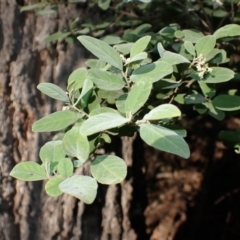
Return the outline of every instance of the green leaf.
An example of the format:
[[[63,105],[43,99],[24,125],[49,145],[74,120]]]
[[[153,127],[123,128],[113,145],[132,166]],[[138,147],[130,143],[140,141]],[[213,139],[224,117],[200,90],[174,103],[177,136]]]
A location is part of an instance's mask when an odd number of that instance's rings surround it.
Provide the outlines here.
[[[106,62],[103,61],[99,59],[88,59],[85,63],[89,68],[96,69],[100,69],[98,70],[102,69],[106,66]]]
[[[206,101],[205,97],[198,93],[191,93],[193,94],[189,94],[184,97],[184,103],[187,104],[197,104],[202,103]]]
[[[216,39],[228,37],[235,37],[240,36],[240,26],[236,24],[228,24],[230,25],[225,25],[225,26],[217,30],[214,34],[214,35],[216,38]]]
[[[168,51],[165,51],[163,56],[162,59],[163,61],[167,62],[172,65],[175,65],[183,63],[190,63],[190,61],[188,59],[183,56],[179,54]]]
[[[147,54],[146,52],[143,52],[139,53],[133,57],[129,59],[128,58],[125,64],[126,65],[127,65],[134,62],[146,59],[148,55]]]
[[[129,119],[125,118],[118,114],[112,113],[103,113],[95,116],[90,117],[81,125],[80,130],[82,134],[87,136],[109,129],[121,126],[129,121]]]
[[[72,157],[76,157],[83,163],[88,159],[90,151],[89,146],[88,138],[80,133],[80,128],[78,127],[74,127],[66,133],[63,139],[63,141],[62,145],[64,150],[67,155]]]
[[[204,37],[203,33],[195,29],[188,29],[190,30],[185,30],[181,31],[184,33],[184,39],[182,40],[187,41],[194,43],[195,43],[201,39],[203,37]]]
[[[38,84],[37,88],[42,92],[48,96],[54,99],[56,99],[65,102],[69,103],[69,99],[67,95],[61,88],[54,84],[50,83],[42,83]]]
[[[149,145],[156,148],[157,149],[167,152],[172,153],[184,158],[188,158],[190,155],[190,151],[188,146],[184,139],[172,130],[160,126],[149,124],[141,124],[140,127],[140,135],[143,140]]]
[[[216,108],[215,107],[212,103],[213,102],[204,102],[206,103],[202,103],[208,108],[208,111],[209,109],[208,114],[211,116],[220,121],[222,121],[224,119],[225,115],[226,114],[222,111]]]
[[[166,51],[163,46],[162,43],[159,42],[157,45],[157,49],[160,56],[162,58],[164,54]]]
[[[22,12],[36,9],[41,8],[46,6],[46,3],[45,2],[41,2],[39,3],[33,4],[26,6],[21,7],[20,12]]]
[[[124,43],[126,44],[122,44],[114,45],[114,48],[119,52],[124,54],[125,55],[129,54],[132,46],[133,46],[133,43]]]
[[[71,34],[71,32],[64,32],[66,33],[61,32],[57,32],[57,33],[52,34],[46,38],[44,40],[45,43],[48,43],[54,41],[60,40],[65,38]]]
[[[120,95],[116,101],[116,106],[119,112],[124,113],[126,112],[125,107],[126,100],[128,96],[129,95],[125,93],[121,95],[121,97]]]
[[[153,83],[144,81],[139,81],[133,85],[129,93],[128,94],[125,104],[125,110],[127,117],[131,118],[131,116],[135,113],[145,104],[148,99],[152,89],[152,84]]]
[[[96,69],[90,69],[88,72],[87,78],[90,80],[100,89],[112,91],[118,90],[122,89],[125,85],[125,81],[123,80],[122,76],[117,75],[110,72],[98,70]]]
[[[96,180],[91,177],[87,176],[74,175],[74,176],[65,180],[61,183],[60,182],[59,188],[61,191],[73,196],[79,199],[85,203],[87,204],[91,204],[94,200],[96,197],[98,185],[96,181]]]
[[[42,167],[38,164],[34,162],[22,162],[20,163],[19,163],[14,167],[10,173],[10,177],[11,176],[20,180],[27,181],[35,181],[47,179],[46,173],[43,167]]]
[[[87,79],[86,79],[83,84],[81,93],[76,103],[75,104],[76,106],[80,99],[81,103],[82,108],[85,108],[88,104],[89,99],[91,96],[93,92],[93,82],[91,80]]]
[[[87,69],[85,68],[79,68],[75,70],[70,74],[70,75],[68,79],[68,91],[69,89],[70,84],[73,84],[73,88],[75,91],[81,89],[79,88],[83,88],[82,87],[87,75]]]
[[[73,171],[73,165],[72,161],[68,158],[62,158],[64,159],[60,159],[58,164],[57,167],[58,173],[63,177],[70,177],[72,175]]]
[[[101,38],[101,40],[105,42],[110,45],[118,44],[123,42],[122,37],[121,39],[118,35],[112,34],[110,35],[108,35]]]
[[[156,120],[160,119],[171,118],[181,116],[181,112],[175,105],[169,104],[163,104],[153,109],[147,114],[145,115],[143,119],[150,120]]]
[[[59,196],[63,193],[59,188],[59,184],[65,179],[57,178],[53,178],[51,179],[46,183],[45,188],[46,193],[50,196],[55,197]]]
[[[151,36],[145,36],[141,38],[135,42],[131,49],[130,54],[130,58],[132,58],[138,54],[144,51],[147,47],[151,39]]]
[[[202,91],[202,93],[203,93],[205,97],[211,98],[215,95],[216,91],[215,87],[214,86],[210,84],[211,85],[207,85],[204,81],[198,81],[198,83]]]
[[[152,82],[152,83],[157,81],[168,75],[172,73],[173,71],[171,64],[168,63],[163,61],[158,61],[156,62],[142,66],[134,71],[133,72],[130,78],[131,81],[136,82],[141,81]]]
[[[99,114],[106,113],[113,113],[121,115],[118,111],[112,108],[106,107],[101,107],[97,109],[94,109],[94,110],[90,112],[89,116],[91,117]]]
[[[41,147],[39,154],[40,158],[44,164],[47,158],[51,163],[55,162],[57,162],[61,159],[64,158],[66,154],[65,153],[63,150],[62,143],[62,141],[51,141],[49,142],[48,142]]]
[[[98,0],[98,5],[101,9],[106,10],[108,9],[111,2],[111,0]]]
[[[126,164],[123,159],[120,158],[115,156],[107,155],[100,155],[102,156],[97,156],[91,163],[91,172],[93,177],[99,182],[103,184],[115,184],[119,183],[125,179],[127,172],[127,168]]]
[[[121,70],[122,70],[123,66],[122,61],[119,55],[115,49],[114,49],[106,43],[100,40],[96,39],[92,37],[86,36],[81,36],[77,38],[83,45],[86,48],[94,55],[100,59]]]
[[[225,111],[233,111],[240,110],[240,96],[231,95],[223,94],[221,95],[219,95],[212,100],[213,103],[216,108]]]
[[[203,81],[206,83],[217,83],[226,82],[234,78],[235,73],[231,69],[219,67],[212,67],[212,72],[207,75],[204,79]]]
[[[216,38],[213,36],[209,36],[211,35],[207,36],[206,36],[202,38],[196,43],[195,47],[197,54],[198,57],[201,53],[204,56],[211,52],[214,48],[216,44]]]
[[[184,44],[185,49],[193,56],[195,56],[195,48],[192,43],[192,42],[189,41],[185,41]]]
[[[69,110],[64,110],[66,111],[58,111],[47,116],[38,120],[33,124],[32,129],[35,132],[45,132],[58,131],[63,129],[69,126],[76,121],[82,117],[83,115],[73,112]]]

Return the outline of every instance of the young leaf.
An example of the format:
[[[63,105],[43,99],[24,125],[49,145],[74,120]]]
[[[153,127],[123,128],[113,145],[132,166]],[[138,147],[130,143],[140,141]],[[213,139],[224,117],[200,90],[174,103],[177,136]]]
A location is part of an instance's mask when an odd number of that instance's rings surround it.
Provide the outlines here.
[[[184,140],[183,138],[173,131],[164,127],[150,124],[141,124],[140,127],[140,135],[143,140],[149,145],[163,151],[175,154],[184,158],[188,158],[190,156],[190,152],[189,148],[187,144]]]
[[[52,34],[44,39],[44,42],[47,43],[63,39],[70,35],[72,33],[70,32],[57,32],[53,34]],[[38,12],[37,16],[38,15],[41,15],[51,13],[57,12],[51,9],[47,9],[46,8],[47,12],[46,11],[42,12],[44,11]]]
[[[53,178],[51,179],[46,183],[45,188],[46,193],[50,196],[55,197],[59,196],[63,193],[59,188],[59,184],[65,180],[61,178]]]
[[[109,129],[121,126],[129,121],[129,119],[125,118],[118,114],[112,113],[104,113],[93,116],[89,118],[81,125],[80,130],[82,134],[87,136]]]
[[[57,162],[61,159],[65,157],[66,154],[65,153],[63,150],[62,143],[62,141],[52,141],[48,142],[41,147],[39,154],[40,158],[44,164],[47,158],[50,162],[50,163]]]
[[[129,95],[125,93],[121,95],[121,97],[120,95],[116,101],[116,106],[119,112],[124,113],[126,112],[125,107],[126,100],[128,96]]]
[[[143,52],[139,53],[133,57],[129,59],[128,58],[125,64],[126,65],[127,65],[134,62],[146,59],[148,55],[147,54],[146,52]]]
[[[193,56],[195,56],[195,48],[192,43],[192,42],[189,41],[185,41],[184,44],[185,49]]]
[[[150,120],[156,120],[160,119],[171,118],[181,116],[181,112],[180,111],[175,105],[169,104],[163,104],[153,109],[147,114],[145,115],[143,119]]]
[[[125,85],[125,81],[123,80],[122,76],[117,75],[110,72],[98,70],[96,69],[90,69],[88,72],[87,78],[91,80],[92,82],[96,84],[96,86],[100,89],[112,91],[118,90],[122,89]]]
[[[130,78],[131,81],[134,82],[142,81],[151,82],[155,82],[172,73],[173,71],[172,65],[166,62],[162,61],[158,61],[153,63],[148,64],[136,69],[132,74]]]
[[[63,177],[70,177],[72,175],[73,171],[73,165],[72,161],[68,158],[64,158],[60,159],[58,164],[57,167],[58,173]]]
[[[38,84],[37,88],[42,92],[48,96],[54,99],[56,99],[65,102],[69,103],[69,99],[67,95],[61,88],[54,84],[50,83],[42,83]]]
[[[74,175],[74,176],[65,180],[61,183],[60,182],[59,188],[61,191],[73,196],[79,199],[85,203],[87,204],[91,204],[94,200],[96,196],[97,192],[97,189],[98,185],[95,179],[91,177],[87,176]]]
[[[189,29],[181,31],[184,33],[184,39],[182,40],[187,41],[194,43],[195,43],[203,37],[204,37],[203,33],[195,29]]]
[[[172,65],[176,65],[182,63],[190,63],[190,61],[186,58],[183,56],[179,54],[168,51],[165,51],[165,52],[162,58],[163,61],[167,62]]]
[[[80,99],[81,102],[81,105],[83,109],[88,105],[88,102],[90,97],[93,92],[93,82],[91,80],[87,79],[85,79],[84,84],[83,84],[81,93],[77,101],[75,104],[75,105],[77,105],[76,103],[78,103]]]
[[[213,103],[216,108],[225,111],[233,111],[240,110],[240,96],[231,95],[223,94],[221,95],[219,95],[213,99]]]
[[[20,12],[22,12],[36,9],[41,8],[46,6],[46,3],[44,2],[38,2],[40,3],[33,4],[26,6],[21,7]]]
[[[114,45],[114,48],[119,52],[124,54],[125,55],[129,54],[132,46],[133,46],[133,43],[126,43],[124,44],[120,44]]]
[[[34,162],[22,162],[20,163],[19,163],[14,167],[10,173],[10,177],[11,176],[20,180],[27,181],[35,181],[47,179],[46,173],[43,167],[42,167],[38,164]]]
[[[82,87],[87,75],[87,71],[88,72],[86,68],[79,68],[75,70],[70,74],[70,75],[68,79],[68,91],[69,89],[70,84],[73,84],[73,89],[76,91],[80,89],[81,87],[82,89]]]
[[[82,117],[83,115],[74,112],[69,110],[64,110],[66,111],[58,111],[38,120],[33,124],[32,129],[35,132],[45,132],[58,131],[63,129],[67,127]]]
[[[217,39],[227,37],[235,37],[240,36],[240,26],[236,24],[230,24],[226,25],[218,29],[214,34],[214,35],[216,38]]]
[[[141,38],[135,42],[131,49],[130,54],[130,58],[132,58],[138,54],[144,51],[148,45],[151,39],[151,36],[145,36]]]
[[[64,150],[66,154],[72,157],[76,157],[83,163],[88,159],[90,151],[89,148],[89,143],[87,137],[81,134],[80,132],[80,128],[78,127],[74,127],[66,133],[63,139],[63,141],[62,145]]]
[[[83,45],[86,48],[94,55],[100,59],[121,70],[122,70],[123,67],[122,60],[116,50],[106,43],[100,40],[96,39],[92,37],[86,36],[81,36],[77,38]]]
[[[127,172],[127,168],[126,164],[123,159],[120,158],[115,156],[107,155],[100,155],[102,156],[97,156],[91,163],[91,172],[93,177],[99,182],[103,184],[115,184],[119,183],[125,179]]]
[[[216,44],[216,38],[213,36],[209,36],[211,35],[207,36],[206,36],[202,38],[196,43],[195,47],[197,55],[198,57],[201,53],[204,56],[211,52],[214,48]]]
[[[152,89],[152,83],[150,82],[144,81],[138,81],[138,82],[134,84],[132,88],[128,94],[127,98],[125,102],[125,111],[128,117],[130,117],[140,109],[146,102],[147,101]]]
[[[90,112],[89,116],[91,117],[99,114],[106,113],[113,113],[121,115],[118,111],[112,108],[106,107],[99,107],[101,108],[94,109],[94,110]]]
[[[164,54],[166,51],[163,46],[162,43],[159,42],[157,45],[157,49],[160,56],[162,58]]]

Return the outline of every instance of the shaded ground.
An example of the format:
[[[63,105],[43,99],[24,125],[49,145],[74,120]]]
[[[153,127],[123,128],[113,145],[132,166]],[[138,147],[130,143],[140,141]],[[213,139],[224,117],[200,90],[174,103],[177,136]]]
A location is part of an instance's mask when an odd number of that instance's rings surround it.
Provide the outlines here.
[[[148,205],[144,213],[146,220],[147,233],[151,240],[163,240],[167,239],[184,240],[208,240],[219,239],[223,240],[232,239],[230,240],[240,239],[240,174],[240,157],[235,153],[233,149],[227,149],[218,137],[219,131],[225,129],[236,129],[239,125],[237,117],[221,123],[209,117],[200,116],[190,121],[182,122],[182,126],[188,130],[188,143],[190,144],[192,153],[190,159],[186,160],[180,159],[170,155],[161,153],[145,146],[145,159],[147,159],[146,176],[148,201]]]

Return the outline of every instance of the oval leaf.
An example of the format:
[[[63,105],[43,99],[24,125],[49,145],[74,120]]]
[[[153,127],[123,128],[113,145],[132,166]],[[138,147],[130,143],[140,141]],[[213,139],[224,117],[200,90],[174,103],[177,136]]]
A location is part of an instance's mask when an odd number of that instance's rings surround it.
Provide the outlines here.
[[[50,196],[55,197],[59,196],[63,193],[59,188],[59,184],[64,181],[64,179],[58,178],[55,178],[51,179],[46,183],[45,188],[46,193]]]
[[[138,54],[144,51],[148,45],[151,39],[151,36],[145,36],[141,38],[135,42],[131,49],[130,54],[130,58],[132,58]]]
[[[112,113],[104,113],[97,115],[89,118],[81,125],[80,130],[82,134],[87,136],[109,129],[121,126],[129,121],[129,119],[125,118],[118,114]]]
[[[71,130],[66,133],[63,139],[62,145],[64,150],[66,154],[72,157],[77,157],[81,163],[83,163],[88,159],[90,151],[89,147],[89,143],[87,138],[86,136],[81,134],[80,132],[80,128],[78,127],[73,127]]]
[[[50,83],[42,83],[38,84],[37,88],[42,92],[48,96],[54,99],[56,99],[65,102],[69,102],[69,99],[67,95],[61,88],[54,84]]]
[[[185,49],[193,56],[195,56],[195,48],[192,43],[193,42],[185,41],[184,44]]]
[[[91,204],[94,200],[96,196],[98,184],[97,184],[96,180],[91,177],[87,176],[74,175],[72,177],[65,180],[61,183],[60,182],[59,188],[61,191],[73,196],[79,199],[85,203],[87,204]]]
[[[150,120],[156,120],[160,119],[171,118],[179,116],[181,116],[181,113],[179,109],[175,106],[171,104],[163,104],[153,109],[147,114],[145,115],[143,119]]]
[[[131,118],[131,116],[139,110],[146,102],[151,92],[152,87],[152,83],[150,82],[142,82],[142,81],[134,84],[127,97],[125,104],[125,112],[127,113],[127,117]]]
[[[122,76],[117,75],[106,71],[103,71],[95,69],[92,69],[88,71],[88,73],[87,78],[91,80],[99,89],[108,90],[113,90],[113,91],[122,89],[125,85],[125,81],[123,80]]]
[[[115,184],[119,183],[125,179],[127,172],[127,168],[126,164],[123,159],[120,158],[115,156],[107,155],[100,155],[102,156],[98,156],[92,161],[91,166],[91,172],[94,178],[99,182],[103,184]]]
[[[57,167],[58,173],[63,177],[70,177],[72,175],[73,171],[73,165],[72,161],[68,158],[62,158],[64,159],[60,159],[58,164]]]
[[[240,36],[240,26],[236,24],[228,24],[223,27],[218,29],[214,34],[214,35],[217,39],[227,37],[235,37]]]
[[[100,59],[121,70],[122,70],[123,67],[122,60],[116,50],[106,43],[102,41],[89,36],[81,36],[77,38],[83,45],[86,48],[94,55]]]
[[[53,162],[57,162],[61,159],[65,157],[66,154],[65,153],[63,150],[62,143],[62,141],[52,141],[48,142],[42,146],[39,153],[40,159],[41,159],[43,163],[48,159],[51,163]]]
[[[212,72],[207,75],[204,79],[204,82],[207,83],[217,83],[226,82],[234,78],[235,73],[231,69],[220,67],[212,67]]]
[[[35,181],[47,179],[46,173],[43,167],[42,167],[38,164],[34,162],[21,162],[14,167],[10,173],[10,177],[11,176],[20,180],[27,181]]]
[[[163,127],[155,125],[149,124],[141,124],[140,127],[140,135],[143,140],[149,145],[163,151],[175,154],[184,158],[188,158],[190,155],[189,147],[182,137],[173,131]]]
[[[172,73],[173,71],[172,65],[166,62],[162,61],[158,61],[153,63],[145,65],[139,68],[134,71],[133,72],[130,78],[130,80],[134,82],[141,81],[145,81],[155,82]]]
[[[32,129],[35,132],[45,132],[58,131],[63,129],[67,127],[76,121],[84,115],[79,114],[69,110],[64,110],[66,111],[58,111],[47,116],[38,120],[33,124]]]
[[[179,54],[168,51],[165,51],[165,52],[162,58],[163,61],[167,62],[172,65],[175,65],[183,63],[190,63],[190,61],[186,58],[183,56]]]
[[[214,48],[216,44],[216,38],[213,36],[206,36],[202,38],[196,43],[195,47],[197,54],[198,57],[201,53],[204,56],[211,52]]]
[[[224,94],[222,95],[218,95],[215,99],[214,97],[213,102],[212,100],[214,106],[218,109],[225,111],[235,111],[240,109],[240,96],[230,95]]]
[[[68,90],[71,90],[69,89],[70,87],[71,89],[70,84],[75,92],[76,91],[80,89],[81,87],[82,89],[82,87],[87,75],[87,71],[88,72],[86,68],[79,68],[75,70],[70,74],[70,75],[68,79],[68,86]]]

